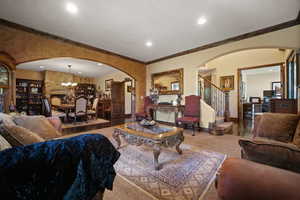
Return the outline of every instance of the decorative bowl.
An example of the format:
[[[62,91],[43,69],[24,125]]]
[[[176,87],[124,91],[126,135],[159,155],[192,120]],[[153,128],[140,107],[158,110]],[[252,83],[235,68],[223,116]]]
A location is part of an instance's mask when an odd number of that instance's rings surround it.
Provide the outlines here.
[[[149,126],[147,127],[152,126],[153,126],[157,123],[153,120],[147,120],[143,119],[142,122],[141,120],[139,124],[142,126]]]

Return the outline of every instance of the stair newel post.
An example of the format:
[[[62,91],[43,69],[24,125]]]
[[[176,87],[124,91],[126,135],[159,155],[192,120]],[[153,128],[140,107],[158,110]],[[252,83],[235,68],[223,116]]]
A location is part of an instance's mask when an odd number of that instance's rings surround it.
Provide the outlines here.
[[[229,118],[230,114],[229,109],[229,91],[224,91],[225,99],[225,106],[224,121],[226,122],[230,121]]]

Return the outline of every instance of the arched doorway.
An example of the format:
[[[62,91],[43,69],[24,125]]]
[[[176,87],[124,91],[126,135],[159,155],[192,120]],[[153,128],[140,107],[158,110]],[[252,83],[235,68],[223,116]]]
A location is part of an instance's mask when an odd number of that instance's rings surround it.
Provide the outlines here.
[[[15,64],[14,59],[7,54],[3,52],[0,52],[0,112],[9,112],[9,105],[14,105],[15,103]]]
[[[198,73],[199,77],[209,77],[206,79],[210,79],[210,82],[221,89],[224,89],[221,84],[223,80],[227,77],[232,79],[232,87],[228,90],[229,94],[229,103],[230,119],[236,121],[242,119],[241,114],[243,111],[242,107],[244,103],[250,99],[249,97],[241,98],[240,94],[243,94],[243,90],[241,82],[241,78],[240,73],[242,69],[249,69],[267,66],[273,67],[277,64],[278,66],[280,79],[273,81],[282,82],[283,88],[285,84],[284,70],[285,72],[285,59],[291,50],[292,49],[266,48],[256,48],[254,49],[249,49],[231,52],[227,54],[221,54],[206,62],[200,67]],[[212,86],[207,84],[203,87],[206,87],[206,98],[216,96],[213,94],[208,94],[211,90]],[[265,90],[269,89],[270,91],[272,86],[270,81],[266,86]],[[257,80],[257,84],[261,83],[261,85],[257,85],[257,87],[262,87],[262,82]],[[257,73],[262,73],[261,70],[257,70],[256,69]],[[262,99],[263,93],[258,95]],[[271,71],[271,67],[270,69],[265,71]],[[204,82],[208,83],[209,81]]]
[[[58,98],[65,103],[67,99],[75,98],[82,95],[86,96],[89,100],[89,104],[92,105],[95,98],[98,97],[102,100],[99,104],[109,103],[103,100],[111,100],[112,105],[118,106],[118,109],[117,109],[112,109],[115,116],[120,116],[125,114],[128,117],[135,112],[135,93],[132,91],[135,86],[135,78],[120,70],[105,64],[85,59],[81,59],[69,57],[60,57],[54,58],[37,60],[20,64],[17,65],[16,75],[17,85],[39,84],[43,89],[38,89],[40,94],[47,97],[50,101]],[[30,114],[38,114],[40,113],[34,104],[22,102],[27,98],[17,99],[17,109],[19,109]],[[118,92],[116,93],[111,88],[112,82],[114,86],[117,84],[121,87],[122,95]],[[32,88],[28,88],[30,96]],[[69,85],[65,83],[73,83],[74,86]],[[26,110],[22,110],[24,104],[28,105],[23,108]],[[101,118],[107,117],[103,115]],[[115,113],[118,110],[120,113]]]

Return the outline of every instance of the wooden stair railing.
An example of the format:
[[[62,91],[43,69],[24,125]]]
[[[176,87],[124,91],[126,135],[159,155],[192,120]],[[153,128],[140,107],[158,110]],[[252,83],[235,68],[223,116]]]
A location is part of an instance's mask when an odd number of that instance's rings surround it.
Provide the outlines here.
[[[202,100],[209,105],[214,109],[216,113],[216,117],[220,117],[224,118],[224,121],[229,121],[229,92],[223,90],[210,81],[199,75],[199,79],[198,84],[199,82],[200,95]]]

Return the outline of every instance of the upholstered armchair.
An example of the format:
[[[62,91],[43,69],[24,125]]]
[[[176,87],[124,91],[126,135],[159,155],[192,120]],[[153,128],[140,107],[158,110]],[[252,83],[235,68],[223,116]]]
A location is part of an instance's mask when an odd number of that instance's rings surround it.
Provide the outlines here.
[[[300,173],[300,124],[299,122],[300,116],[296,114],[270,113],[263,113],[265,114],[255,116],[254,127],[252,131],[254,137],[250,138],[243,138],[238,141],[242,149],[241,152],[241,156],[242,158],[260,163],[269,165],[280,168],[289,170]]]
[[[97,118],[98,103],[99,99],[100,98],[95,98],[92,105],[92,109],[89,109],[87,112],[88,115],[93,117],[96,118]]]
[[[185,107],[184,112],[182,117],[178,118],[177,117],[176,123],[177,127],[179,124],[190,125],[188,124],[192,125],[193,131],[193,137],[195,134],[195,128],[197,125],[200,130],[200,101],[201,97],[195,95],[185,96]]]
[[[52,110],[51,104],[50,104],[48,99],[47,98],[43,98],[41,99],[42,103],[42,112],[44,116],[49,117],[58,117],[63,120],[65,120],[66,116],[66,114],[62,112],[56,110]]]
[[[149,96],[145,96],[143,100],[144,100],[143,109],[141,112],[135,114],[136,118],[137,121],[147,118],[149,113],[148,112],[148,106],[152,105],[153,103],[150,97]]]

